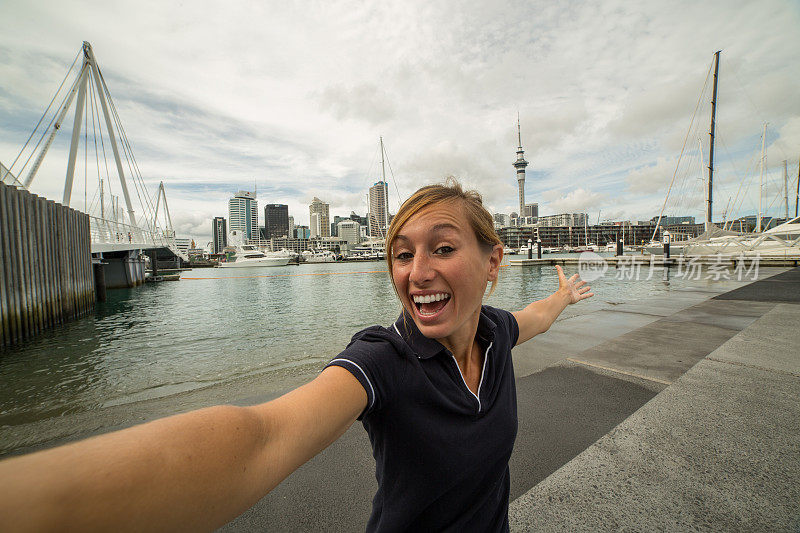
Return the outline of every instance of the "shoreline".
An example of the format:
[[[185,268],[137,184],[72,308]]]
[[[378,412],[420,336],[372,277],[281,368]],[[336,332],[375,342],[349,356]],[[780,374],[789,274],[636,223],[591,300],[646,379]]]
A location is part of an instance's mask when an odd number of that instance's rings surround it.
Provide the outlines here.
[[[101,407],[49,416],[18,424],[0,426],[0,459],[35,451],[188,411],[220,404],[248,405],[271,400],[311,380],[343,346],[332,353],[276,370],[262,371],[171,394],[116,403],[113,399]],[[641,304],[651,308],[646,316],[656,317],[662,313],[653,309],[679,310],[698,300],[725,292],[732,287],[742,286],[741,282],[729,282],[706,288],[676,288],[643,304],[634,300],[592,302],[586,307],[567,308],[558,318],[549,332],[534,341],[514,350],[515,375],[519,378],[540,371],[562,358],[562,343],[570,342],[557,332],[561,329],[570,330],[572,322],[600,313],[610,314],[622,320],[607,325],[599,338],[605,338],[612,333],[619,333],[644,324],[628,311],[640,312]],[[536,356],[523,356],[527,348],[536,345]],[[759,275],[759,279],[785,269],[770,269],[769,273]]]

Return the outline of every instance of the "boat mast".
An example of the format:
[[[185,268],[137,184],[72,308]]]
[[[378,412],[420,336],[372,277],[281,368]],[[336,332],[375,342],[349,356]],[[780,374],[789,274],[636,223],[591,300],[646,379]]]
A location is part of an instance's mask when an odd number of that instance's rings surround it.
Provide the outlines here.
[[[785,206],[785,221],[787,221],[788,223],[789,217],[788,192],[788,173],[787,160],[783,160],[784,174],[784,188],[785,196],[784,194]]]
[[[798,200],[800,200],[800,160],[798,163],[798,177],[797,182],[796,201],[795,218],[798,217]]]
[[[765,149],[765,143],[767,123],[765,122],[763,126],[760,165],[760,171],[759,194],[758,204],[757,225],[756,231],[760,233],[762,226],[762,205],[763,183],[764,170],[766,154]]]
[[[713,82],[711,123],[709,132],[710,138],[708,174],[707,193],[707,208],[705,228],[709,232],[712,222],[712,190],[713,174],[714,152],[715,130],[715,120],[717,96],[718,76],[719,60],[720,50],[715,53],[714,75]]]

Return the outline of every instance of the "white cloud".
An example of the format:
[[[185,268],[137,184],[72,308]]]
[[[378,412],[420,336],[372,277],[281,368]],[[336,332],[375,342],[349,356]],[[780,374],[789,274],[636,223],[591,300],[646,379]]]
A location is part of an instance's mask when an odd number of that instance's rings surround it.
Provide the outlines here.
[[[602,203],[605,199],[605,195],[601,193],[591,191],[579,187],[564,194],[556,191],[547,191],[542,195],[546,201],[549,208],[555,213],[567,213],[584,212],[592,210]]]
[[[331,202],[333,215],[365,211],[364,193],[379,175],[374,158],[379,134],[384,136],[401,197],[423,184],[453,174],[483,193],[486,203],[499,211],[515,210],[516,113],[520,113],[528,167],[527,197],[549,209],[620,212],[649,218],[660,207],[714,51],[722,49],[718,119],[720,185],[726,190],[739,182],[758,147],[761,123],[768,120],[775,127],[767,158],[772,164],[787,159],[796,168],[800,125],[795,89],[800,70],[794,51],[800,48],[798,4],[786,0],[634,3],[612,0],[588,4],[486,2],[318,2],[310,4],[203,1],[179,4],[152,0],[103,2],[34,0],[0,5],[0,160],[8,164],[22,145],[84,39],[91,41],[122,118],[143,175],[152,191],[163,178],[178,231],[209,233],[211,216],[226,214],[229,194],[258,182],[260,203],[287,202],[298,223],[307,222],[307,203],[314,194]],[[59,139],[42,168],[34,190],[59,199],[63,185],[67,140]],[[708,97],[703,98],[687,145],[693,150],[708,128]]]

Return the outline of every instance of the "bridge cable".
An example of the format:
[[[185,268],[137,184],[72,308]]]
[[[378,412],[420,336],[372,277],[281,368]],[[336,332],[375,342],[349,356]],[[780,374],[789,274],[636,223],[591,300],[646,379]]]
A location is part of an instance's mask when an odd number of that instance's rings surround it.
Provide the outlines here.
[[[82,51],[82,47],[77,53],[73,61],[61,83],[51,99],[47,107],[23,146],[19,153],[14,160],[8,170],[11,171],[19,158],[22,154],[30,141],[46,116],[50,108],[63,87],[63,86],[73,69],[76,62]]]
[[[58,115],[58,111],[64,106],[70,94],[79,81],[81,76],[78,76],[74,81],[69,90],[65,95],[47,126],[43,131],[37,143],[21,168],[17,171],[17,175],[21,176],[31,159],[38,149],[50,128]],[[11,166],[8,171],[12,170]]]
[[[137,163],[129,140],[109,90],[102,74],[98,69],[103,86],[108,98],[112,112],[113,117],[119,131],[127,163],[129,168],[136,193],[146,219],[149,220],[154,211],[154,207],[146,193],[146,187]],[[139,189],[140,187],[137,183],[137,177],[141,186],[146,201],[142,201],[142,196]]]

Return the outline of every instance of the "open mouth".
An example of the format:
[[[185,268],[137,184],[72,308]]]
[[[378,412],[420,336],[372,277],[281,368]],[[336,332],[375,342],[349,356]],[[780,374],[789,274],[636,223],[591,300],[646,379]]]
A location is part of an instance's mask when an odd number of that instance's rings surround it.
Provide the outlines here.
[[[422,317],[431,317],[436,315],[447,305],[451,298],[450,294],[442,292],[423,296],[419,295],[413,296],[412,300],[417,310],[418,314]]]

